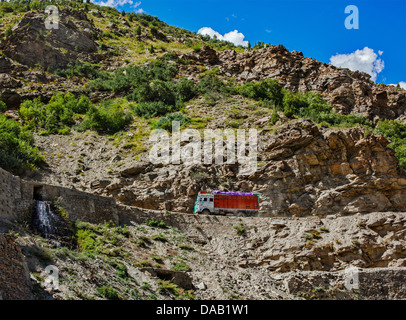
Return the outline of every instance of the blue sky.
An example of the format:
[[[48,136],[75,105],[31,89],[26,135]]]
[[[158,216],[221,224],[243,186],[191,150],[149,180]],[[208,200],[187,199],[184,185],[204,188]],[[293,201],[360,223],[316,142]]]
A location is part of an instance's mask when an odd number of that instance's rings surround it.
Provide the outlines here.
[[[290,50],[302,51],[305,55],[330,64],[332,56],[337,56],[332,60],[336,64],[368,72],[379,82],[394,84],[403,82],[406,87],[406,0],[253,0],[249,1],[233,0],[169,0],[103,0],[120,10],[133,11],[140,10],[157,17],[169,24],[197,32],[204,27],[210,28],[222,35],[237,29],[252,44],[259,41],[276,45],[281,44]],[[344,22],[349,15],[344,12],[347,5],[356,5],[359,11],[359,29],[346,29]]]

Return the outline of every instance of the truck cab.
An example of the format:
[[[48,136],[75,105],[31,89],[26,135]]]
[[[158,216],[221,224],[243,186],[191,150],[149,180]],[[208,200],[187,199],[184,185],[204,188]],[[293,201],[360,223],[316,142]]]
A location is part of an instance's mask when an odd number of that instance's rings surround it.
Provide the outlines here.
[[[210,214],[214,213],[214,196],[212,193],[208,192],[199,192],[198,196],[195,202],[194,213],[196,214],[201,213],[206,214]]]

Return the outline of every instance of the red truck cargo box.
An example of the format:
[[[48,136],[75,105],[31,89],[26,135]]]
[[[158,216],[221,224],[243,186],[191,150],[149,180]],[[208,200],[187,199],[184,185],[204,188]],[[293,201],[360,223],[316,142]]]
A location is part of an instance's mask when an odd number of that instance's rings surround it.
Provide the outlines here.
[[[214,194],[214,208],[219,209],[238,209],[259,210],[259,199],[257,195],[241,194]]]

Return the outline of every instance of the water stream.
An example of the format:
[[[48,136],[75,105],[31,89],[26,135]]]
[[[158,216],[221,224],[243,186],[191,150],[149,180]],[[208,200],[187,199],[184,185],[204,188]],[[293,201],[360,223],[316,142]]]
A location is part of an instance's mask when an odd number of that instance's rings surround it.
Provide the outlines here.
[[[33,217],[33,226],[43,237],[48,239],[55,238],[55,236],[58,236],[58,226],[60,223],[61,218],[56,214],[53,211],[49,202],[45,201],[41,201],[37,200],[35,210]]]

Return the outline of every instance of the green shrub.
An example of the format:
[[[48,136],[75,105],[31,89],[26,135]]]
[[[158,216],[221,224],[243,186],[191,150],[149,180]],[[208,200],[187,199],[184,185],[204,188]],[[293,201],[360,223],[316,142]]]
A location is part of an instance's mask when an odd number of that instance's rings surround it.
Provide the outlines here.
[[[98,245],[100,245],[100,241],[96,241],[97,236],[96,233],[90,230],[83,229],[79,229],[78,231],[77,229],[76,235],[77,243],[82,252],[95,253],[96,250]]]
[[[97,291],[100,296],[105,298],[109,300],[121,300],[121,298],[117,290],[109,286],[102,286],[97,289]]]
[[[141,287],[142,290],[150,290],[152,287],[149,283],[145,282],[143,282],[143,285]]]
[[[274,110],[271,116],[270,122],[272,126],[273,125],[277,122],[279,121],[280,117],[277,111],[275,110]]]
[[[215,74],[211,73],[207,74],[204,78],[203,77],[197,86],[198,91],[202,94],[208,94],[213,92],[217,92],[226,93],[228,92],[227,88],[224,82],[218,78]]]
[[[48,104],[41,103],[40,97],[33,100],[27,100],[22,103],[19,110],[19,115],[26,125],[32,129],[45,129],[46,134],[65,134],[70,132],[69,127],[75,124],[74,118],[74,114],[85,114],[92,105],[92,104],[86,96],[82,96],[77,98],[71,93],[58,93],[53,95]]]
[[[197,89],[193,81],[183,78],[178,81],[175,87],[177,99],[178,101],[183,102],[189,101],[195,97],[197,93]]]
[[[311,116],[312,120],[318,123],[325,124],[332,126],[339,126],[352,127],[356,125],[363,125],[368,127],[372,127],[372,122],[364,116],[358,115],[348,114],[350,115],[345,115],[339,114],[334,111],[329,112],[331,113],[325,113],[315,114]]]
[[[196,93],[196,87],[193,82],[185,79],[181,79],[178,83],[174,83],[171,81],[166,81],[158,79],[153,81],[150,83],[143,83],[136,87],[132,93],[128,95],[128,99],[136,101],[140,103],[151,103],[149,102],[161,103],[168,106],[172,106],[178,109],[182,103],[191,99],[195,97]]]
[[[162,60],[167,61],[178,61],[179,59],[178,55],[174,52],[168,52],[164,54],[161,58]]]
[[[178,271],[182,271],[187,272],[191,270],[190,266],[183,262],[177,262],[173,264],[172,269],[173,270]]]
[[[168,242],[168,239],[164,236],[162,234],[159,234],[155,235],[152,237],[153,239],[154,240],[162,242]]]
[[[234,225],[233,227],[238,235],[244,235],[246,231],[245,228],[246,227],[242,224],[237,224],[239,225]]]
[[[129,99],[139,102],[161,102],[167,105],[176,106],[176,93],[174,84],[170,82],[166,82],[162,80],[155,80],[151,83],[144,83],[139,85],[133,92],[133,93],[128,96]]]
[[[131,233],[125,225],[123,227],[119,226],[111,228],[111,230],[113,233],[120,234],[127,238],[129,238],[131,235]]]
[[[86,119],[79,125],[75,128],[79,131],[83,131],[89,129],[95,130],[100,134],[113,134],[122,130],[132,122],[132,117],[130,113],[125,112],[118,102],[110,100],[102,102],[100,106],[91,106],[86,115]]]
[[[267,79],[257,82],[250,82],[245,84],[239,89],[239,93],[244,96],[256,100],[269,100],[273,101],[276,106],[281,106],[283,101],[284,95],[282,91],[282,87],[276,79]]]
[[[5,31],[5,36],[6,38],[12,36],[13,34],[13,32],[11,26],[8,26]]]
[[[161,117],[155,125],[156,130],[157,129],[163,129],[169,131],[173,130],[172,129],[172,121],[176,121],[180,122],[180,127],[182,127],[191,122],[191,121],[190,117],[186,116],[181,113],[173,113],[163,117]]]
[[[90,79],[96,79],[105,76],[105,72],[104,72],[99,69],[99,66],[85,61],[78,61],[74,64],[68,64],[67,68],[62,69],[58,69],[54,71],[54,73],[60,76],[62,76],[66,78],[70,78],[74,76],[79,77],[84,77]]]
[[[179,287],[171,282],[166,280],[159,280],[158,282],[159,286],[158,287],[158,293],[163,294],[171,294],[177,296],[179,296]]]
[[[179,245],[179,248],[186,251],[195,251],[195,250],[192,246],[185,244],[181,244],[183,245]]]
[[[150,221],[146,221],[145,224],[151,227],[162,228],[162,229],[166,229],[167,227],[165,223],[161,221],[152,220]]]
[[[172,106],[167,105],[162,102],[143,102],[145,103],[140,103],[133,107],[133,111],[135,115],[143,117],[150,117],[163,116],[172,111],[173,111],[174,107]]]
[[[300,92],[296,93],[286,92],[283,99],[283,112],[285,116],[290,117],[294,115],[301,117],[308,117],[313,110],[310,105],[308,101],[308,95]],[[323,110],[317,110],[320,112],[329,112],[333,109],[326,104],[326,108]]]
[[[89,85],[89,90],[113,91],[118,93],[128,91],[139,84],[144,83],[148,81],[148,76],[143,68],[136,67],[128,67],[115,70],[113,73],[105,74],[101,77],[93,81]]]
[[[0,98],[0,113],[4,113],[7,109],[7,105],[1,100],[1,95]]]
[[[106,257],[125,257],[129,254],[121,247],[126,236],[125,230],[120,230],[119,227],[111,227],[109,223],[101,224],[92,224],[80,221],[76,221],[73,226],[76,242],[80,251],[91,257],[93,256],[100,255]],[[113,259],[111,264],[115,266]]]
[[[173,79],[178,73],[178,67],[175,65],[167,62],[165,61],[155,60],[150,63],[144,68],[144,72],[148,75],[148,78],[152,80],[153,79],[165,81],[169,81]]]
[[[150,91],[151,96],[147,98],[137,100],[141,102],[152,101],[157,101],[155,102],[161,101],[166,104],[174,106],[176,103],[176,95],[174,91],[174,87],[171,82],[166,82],[162,80],[157,80],[153,81],[150,87],[151,93]]]
[[[18,173],[23,169],[27,167],[34,168],[38,167],[45,163],[43,156],[39,153],[38,149],[34,146],[34,139],[32,134],[25,128],[20,126],[15,120],[9,119],[0,113],[0,165],[1,167],[14,173]]]
[[[133,266],[137,268],[145,268],[152,267],[153,265],[151,261],[138,261],[140,262],[133,263]]]
[[[301,92],[293,93],[285,90],[283,101],[283,112],[285,116],[290,117],[297,116],[303,118],[308,118],[317,123],[321,123],[334,126],[353,126],[358,124],[368,126],[372,126],[372,122],[365,117],[360,115],[346,115],[338,114],[329,103],[322,99],[321,95],[312,92],[302,93]]]
[[[123,264],[115,260],[113,260],[109,263],[113,266],[112,267],[116,269],[116,272],[119,277],[123,278],[127,278],[128,276],[128,268]]]
[[[402,140],[406,139],[406,124],[404,124],[394,120],[380,120],[377,124],[375,131],[379,134],[384,135],[387,139],[392,140]]]
[[[395,151],[395,155],[399,161],[399,165],[406,171],[406,124],[404,124],[394,120],[380,120],[375,128],[375,132],[384,136],[391,142],[388,146]]]

